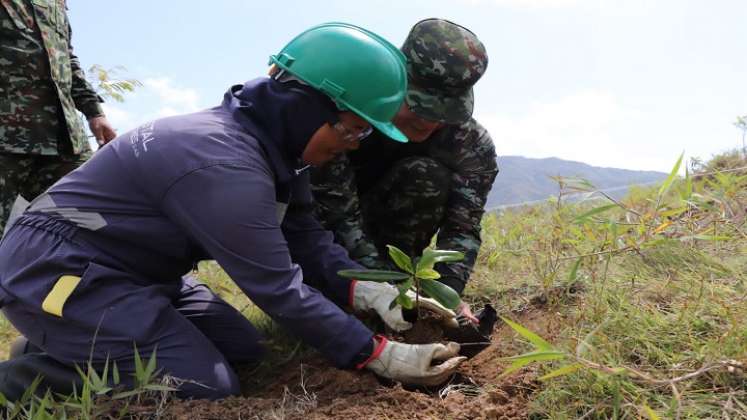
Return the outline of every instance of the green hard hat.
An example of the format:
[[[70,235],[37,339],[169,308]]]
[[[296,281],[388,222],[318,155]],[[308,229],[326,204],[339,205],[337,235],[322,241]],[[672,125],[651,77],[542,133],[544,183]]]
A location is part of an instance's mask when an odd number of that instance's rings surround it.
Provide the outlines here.
[[[396,47],[380,36],[367,30],[350,24],[333,22],[323,24],[310,28],[294,38],[277,54],[270,56],[270,64],[274,64],[329,96],[342,108],[354,112],[390,138],[402,142],[408,142],[407,137],[398,129],[391,122],[404,100],[407,90],[407,75],[404,56]]]

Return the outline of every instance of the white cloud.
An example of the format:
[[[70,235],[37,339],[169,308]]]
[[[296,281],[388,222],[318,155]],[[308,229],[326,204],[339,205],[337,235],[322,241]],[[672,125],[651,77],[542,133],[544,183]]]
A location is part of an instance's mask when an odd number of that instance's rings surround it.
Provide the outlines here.
[[[504,155],[521,155],[531,157],[546,157],[553,156],[600,165],[615,165],[618,161],[620,149],[612,137],[615,127],[636,116],[634,112],[624,109],[612,95],[602,91],[586,90],[549,103],[533,103],[521,114],[512,116],[494,115],[481,116],[478,112],[477,118],[487,127],[496,142],[498,153]]]
[[[101,105],[104,112],[111,125],[116,129],[122,127],[130,127],[137,123],[134,115],[130,112],[122,108],[123,107],[115,102],[107,102]]]
[[[584,0],[489,0],[494,4],[505,7],[516,8],[528,8],[532,9],[549,8],[562,8],[575,7],[584,2]]]
[[[651,127],[655,125],[645,113],[633,107],[624,106],[617,97],[606,91],[586,90],[549,102],[534,102],[525,111],[513,115],[477,114],[476,118],[485,125],[496,143],[498,155],[519,155],[536,158],[553,157],[583,162],[597,166],[668,171],[681,150],[673,151],[671,147],[664,143]]]
[[[168,116],[194,112],[205,107],[202,103],[197,90],[180,85],[167,77],[149,77],[142,79],[143,86],[136,88],[135,92],[125,95],[124,102],[120,103],[110,100],[103,105],[104,111],[113,127],[120,133],[124,132],[147,121]]]
[[[584,162],[591,165],[631,169],[669,171],[683,149],[687,158],[698,156],[707,158],[712,154],[738,146],[738,132],[724,119],[728,112],[708,105],[687,111],[676,108],[662,108],[655,102],[630,99],[626,101],[608,91],[596,90],[584,90],[574,94],[546,102],[536,102],[515,112],[481,113],[477,106],[476,118],[487,128],[495,142],[498,155],[518,155],[536,158],[553,157]],[[699,95],[696,99],[705,105],[715,102]]]
[[[547,10],[551,11],[565,9],[577,9],[586,13],[592,12],[597,15],[619,18],[625,18],[648,13],[655,5],[649,0],[629,0],[625,1],[615,0],[459,0],[469,6],[495,6],[506,9],[540,11]]]
[[[172,80],[166,77],[161,77],[157,78],[146,78],[143,83],[145,87],[155,93],[163,104],[171,105],[165,108],[167,112],[174,111],[174,113],[191,112],[195,111],[199,109],[199,96],[196,90],[179,86],[174,86]]]
[[[459,0],[470,5],[493,5],[501,7],[516,9],[554,9],[576,7],[584,3],[589,3],[589,0]]]
[[[156,113],[156,114],[155,118],[160,118],[172,116],[177,115],[184,113],[185,112],[181,112],[175,108],[173,107],[167,106],[159,109]]]

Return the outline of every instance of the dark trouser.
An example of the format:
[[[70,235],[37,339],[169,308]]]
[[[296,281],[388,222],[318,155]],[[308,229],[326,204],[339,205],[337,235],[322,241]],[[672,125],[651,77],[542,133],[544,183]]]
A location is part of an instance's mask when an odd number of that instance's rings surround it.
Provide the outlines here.
[[[393,244],[409,255],[419,255],[428,244],[442,222],[444,211],[448,198],[450,182],[452,174],[450,170],[432,158],[424,157],[413,157],[399,160],[372,189],[362,196],[361,203],[361,210],[367,233],[374,239],[381,255],[387,255],[386,244]]]
[[[15,200],[18,194],[30,201],[43,192],[59,179],[84,163],[90,156],[90,151],[80,155],[47,156],[0,153],[0,235],[1,235]]]
[[[71,367],[76,364],[85,369],[90,356],[95,368],[102,369],[108,358],[110,365],[115,360],[124,386],[132,385],[135,368],[133,345],[144,359],[156,351],[157,365],[161,372],[186,381],[179,388],[179,396],[216,399],[240,393],[238,379],[230,364],[251,362],[260,359],[263,353],[260,334],[247,319],[203,285],[188,276],[177,282],[159,283],[139,277],[132,271],[113,268],[116,264],[101,264],[102,255],[84,244],[78,243],[63,229],[55,232],[37,227],[15,224],[0,245],[0,278],[9,293],[17,296],[3,307],[4,315],[29,341],[46,352],[46,358],[21,358],[0,364],[0,391],[16,389],[20,376],[33,379],[33,372],[51,376],[47,383],[56,392],[70,392],[69,387],[60,389],[60,383],[69,384],[78,376]],[[62,317],[43,311],[41,302],[63,274],[80,276],[79,282],[62,306]],[[69,367],[67,379],[58,377],[61,365]],[[11,249],[23,243],[21,252]]]

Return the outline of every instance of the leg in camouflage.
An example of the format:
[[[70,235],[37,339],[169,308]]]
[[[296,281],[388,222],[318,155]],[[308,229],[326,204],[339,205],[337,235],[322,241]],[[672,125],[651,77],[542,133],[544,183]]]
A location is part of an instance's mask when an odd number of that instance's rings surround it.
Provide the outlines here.
[[[32,172],[36,156],[8,154],[0,154],[0,185],[0,235],[2,235],[6,221],[10,215],[11,209],[16,199],[17,195],[21,193],[22,188],[25,181]]]
[[[84,163],[91,156],[90,151],[79,155],[44,156],[15,154],[0,154],[0,199],[0,234],[2,233],[14,202],[18,194],[30,201],[43,192],[59,179]]]
[[[410,157],[397,162],[375,187],[363,197],[361,205],[367,231],[371,233],[382,255],[388,255],[385,246],[389,244],[395,245],[410,255],[419,255],[428,244],[440,225],[448,198],[451,173],[446,167],[431,158],[425,157]]]

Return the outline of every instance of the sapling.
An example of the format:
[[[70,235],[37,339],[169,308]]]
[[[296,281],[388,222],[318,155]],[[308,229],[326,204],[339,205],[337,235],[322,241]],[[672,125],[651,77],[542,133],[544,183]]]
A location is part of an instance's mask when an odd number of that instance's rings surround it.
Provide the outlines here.
[[[461,300],[457,292],[450,287],[438,281],[441,276],[434,268],[435,263],[460,261],[464,258],[464,254],[456,251],[426,248],[420,257],[412,258],[395,246],[387,245],[389,255],[392,260],[401,271],[379,270],[342,270],[337,273],[341,276],[363,281],[386,282],[393,283],[400,293],[390,304],[390,309],[398,304],[407,309],[413,309],[418,307],[418,299],[422,293],[435,300],[445,307],[453,310],[458,306]],[[408,295],[409,291],[415,291],[415,301]]]

